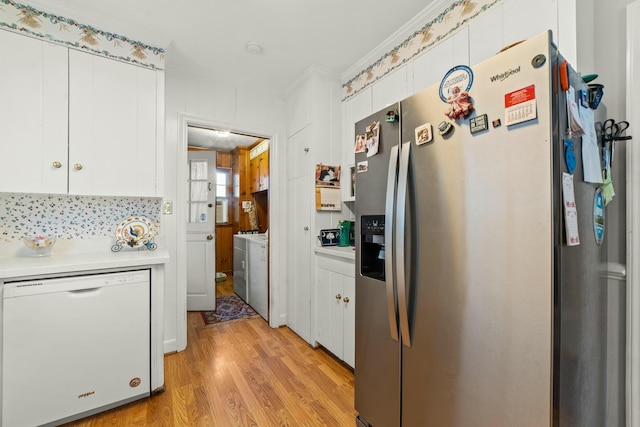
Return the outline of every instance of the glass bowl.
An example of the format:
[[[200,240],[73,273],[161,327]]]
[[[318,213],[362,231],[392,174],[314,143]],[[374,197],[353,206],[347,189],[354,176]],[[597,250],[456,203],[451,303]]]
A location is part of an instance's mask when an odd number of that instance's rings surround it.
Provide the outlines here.
[[[56,241],[56,236],[47,236],[35,235],[33,236],[29,236],[23,237],[23,242],[26,247],[30,250],[33,256],[38,257],[45,256],[49,256],[52,248]]]

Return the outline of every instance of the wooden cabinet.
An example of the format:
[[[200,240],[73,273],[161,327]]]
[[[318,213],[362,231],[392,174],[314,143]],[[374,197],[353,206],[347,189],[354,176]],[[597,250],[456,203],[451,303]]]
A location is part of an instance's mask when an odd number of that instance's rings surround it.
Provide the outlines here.
[[[216,272],[223,272],[229,274],[231,274],[233,270],[233,229],[231,225],[216,225]]]
[[[0,140],[13,142],[0,147],[3,164],[0,173],[0,191],[12,192],[115,196],[159,196],[160,175],[157,165],[158,137],[158,72],[0,30],[0,52],[6,64],[0,71],[0,91],[11,94],[1,108]]]
[[[250,160],[250,192],[252,193],[269,190],[269,152],[265,151]]]
[[[352,367],[355,366],[355,296],[354,260],[325,254],[317,254],[317,284],[316,289],[317,319],[317,341],[339,358]]]
[[[232,203],[234,215],[233,216],[233,230],[234,234],[241,230],[250,230],[248,213],[242,208],[242,202],[251,201],[251,195],[249,191],[249,182],[250,178],[249,169],[249,150],[244,147],[238,147],[232,151],[232,156],[231,161],[232,165],[233,187],[233,199]]]

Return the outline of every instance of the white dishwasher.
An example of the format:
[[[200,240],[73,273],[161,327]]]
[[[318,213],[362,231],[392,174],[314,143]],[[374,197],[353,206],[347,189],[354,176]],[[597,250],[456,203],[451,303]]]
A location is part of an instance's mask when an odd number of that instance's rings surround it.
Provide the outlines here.
[[[2,426],[25,426],[56,425],[108,409],[150,395],[150,270],[131,271],[5,283],[3,295],[2,392]]]

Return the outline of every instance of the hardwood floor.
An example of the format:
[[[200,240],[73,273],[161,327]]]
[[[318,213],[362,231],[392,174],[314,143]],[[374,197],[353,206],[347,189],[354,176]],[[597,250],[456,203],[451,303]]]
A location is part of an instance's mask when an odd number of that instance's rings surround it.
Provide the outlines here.
[[[288,328],[271,329],[262,318],[237,320],[206,327],[199,312],[189,312],[187,316],[187,350],[165,356],[165,391],[154,396],[110,411],[67,424],[66,427],[139,426],[213,426],[217,427],[244,426],[355,426],[355,412],[353,408],[354,380],[352,371],[324,350],[315,350]],[[217,285],[218,296],[233,293],[232,278]]]

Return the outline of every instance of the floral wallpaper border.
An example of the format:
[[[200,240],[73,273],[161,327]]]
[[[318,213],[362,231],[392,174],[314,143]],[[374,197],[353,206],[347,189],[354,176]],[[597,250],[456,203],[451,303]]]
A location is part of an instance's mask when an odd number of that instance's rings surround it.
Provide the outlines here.
[[[408,37],[400,44],[382,56],[374,63],[343,84],[343,101],[352,97],[370,85],[388,74],[425,50],[432,47],[465,25],[471,20],[475,18],[503,0],[459,0],[446,7],[443,12]]]
[[[141,215],[145,216],[154,223],[156,234],[159,234],[161,213],[161,198],[102,197],[82,196],[8,194],[0,194],[0,242],[11,242],[20,239],[26,235],[54,235],[60,238],[77,238],[114,237],[117,225],[130,216]]]
[[[78,22],[72,19],[38,10],[31,6],[18,3],[11,0],[0,0],[0,28],[35,37],[76,49],[85,51],[152,69],[164,70],[165,54],[164,49],[151,46],[141,42],[132,40],[124,36],[106,32]]]

